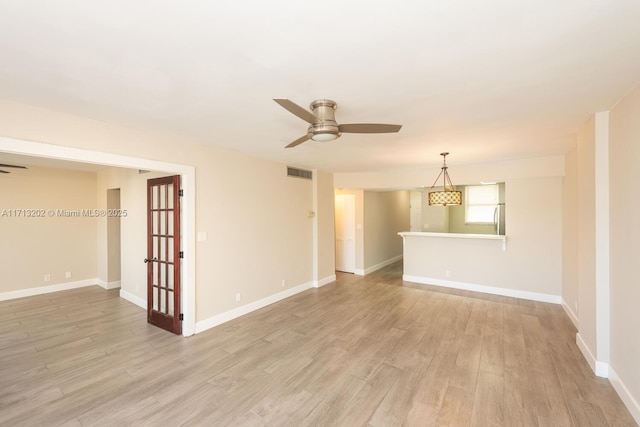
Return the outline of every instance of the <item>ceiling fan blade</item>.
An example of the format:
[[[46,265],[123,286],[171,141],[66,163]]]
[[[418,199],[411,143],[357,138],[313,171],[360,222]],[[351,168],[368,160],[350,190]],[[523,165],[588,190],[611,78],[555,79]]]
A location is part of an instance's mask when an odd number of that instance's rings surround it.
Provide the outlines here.
[[[339,125],[340,132],[347,133],[390,133],[397,132],[401,129],[402,125],[381,124],[369,123],[356,123],[354,124],[343,124]]]
[[[0,167],[14,168],[27,169],[25,166],[12,165],[6,164],[0,164]]]
[[[10,172],[2,170],[0,170],[0,173],[5,173],[6,174],[10,173]]]
[[[299,138],[286,146],[285,148],[291,148],[301,144],[302,143],[310,139],[310,135],[304,135],[304,136]]]
[[[288,99],[274,99],[274,101],[293,114],[311,124],[315,124],[320,122],[318,118],[314,114],[308,110],[300,106]]]

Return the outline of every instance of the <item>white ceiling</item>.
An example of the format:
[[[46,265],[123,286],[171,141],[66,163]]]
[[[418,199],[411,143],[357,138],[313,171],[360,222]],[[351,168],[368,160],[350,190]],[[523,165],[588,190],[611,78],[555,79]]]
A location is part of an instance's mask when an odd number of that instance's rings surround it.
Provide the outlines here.
[[[574,133],[593,112],[607,110],[640,80],[640,0],[467,0],[423,1],[329,0],[314,2],[295,0],[250,1],[172,0],[0,0],[0,97],[130,127],[230,148],[298,166],[344,172],[440,165],[440,151],[450,151],[449,164],[489,161],[565,153],[575,139]],[[282,147],[305,133],[307,124],[272,101],[272,97],[289,98],[305,107],[316,98],[329,98],[338,102],[338,123],[371,122],[403,124],[399,134],[369,135],[346,134],[332,143],[308,142],[290,150]]]

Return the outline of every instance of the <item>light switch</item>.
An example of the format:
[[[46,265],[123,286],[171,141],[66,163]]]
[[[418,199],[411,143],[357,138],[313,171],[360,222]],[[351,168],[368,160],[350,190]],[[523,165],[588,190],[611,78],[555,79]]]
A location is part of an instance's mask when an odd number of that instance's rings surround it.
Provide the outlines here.
[[[208,233],[204,231],[201,231],[197,233],[197,240],[200,241],[204,241],[208,240]]]

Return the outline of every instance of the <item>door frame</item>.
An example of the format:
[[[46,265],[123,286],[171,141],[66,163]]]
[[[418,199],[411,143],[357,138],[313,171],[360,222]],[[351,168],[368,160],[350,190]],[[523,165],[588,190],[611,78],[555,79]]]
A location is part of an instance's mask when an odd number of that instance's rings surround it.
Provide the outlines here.
[[[196,329],[195,304],[195,271],[196,267],[195,246],[195,191],[196,183],[194,166],[190,166],[135,157],[115,154],[92,150],[82,149],[4,137],[0,137],[0,151],[15,154],[33,156],[109,166],[163,172],[180,175],[184,194],[182,201],[181,231],[184,255],[181,273],[182,312],[184,316],[182,327],[182,336],[194,335]]]

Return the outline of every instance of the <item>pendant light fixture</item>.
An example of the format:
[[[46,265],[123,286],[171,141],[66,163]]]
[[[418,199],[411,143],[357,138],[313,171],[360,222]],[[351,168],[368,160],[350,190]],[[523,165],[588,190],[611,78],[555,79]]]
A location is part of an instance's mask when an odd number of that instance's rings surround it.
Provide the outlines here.
[[[443,157],[443,163],[440,173],[431,187],[430,190],[432,190],[442,175],[443,179],[443,190],[441,191],[430,191],[428,197],[429,206],[437,206],[462,205],[462,191],[456,191],[451,181],[447,171],[448,168],[446,164],[446,156],[450,153],[444,152],[439,154]]]

